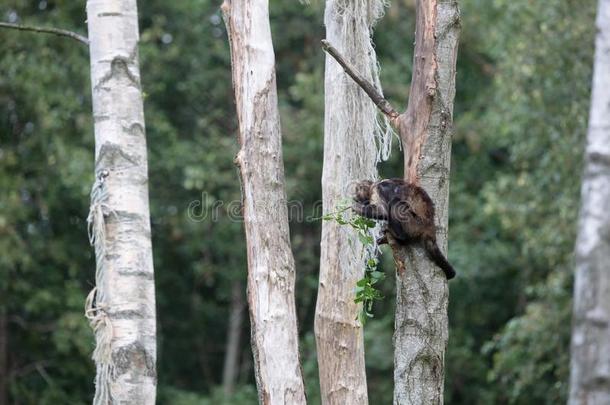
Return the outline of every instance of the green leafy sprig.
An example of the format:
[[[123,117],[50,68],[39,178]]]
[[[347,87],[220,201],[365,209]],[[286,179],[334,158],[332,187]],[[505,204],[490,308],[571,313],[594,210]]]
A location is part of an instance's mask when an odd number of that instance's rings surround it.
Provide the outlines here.
[[[374,220],[355,214],[350,215],[346,212],[351,209],[351,203],[349,201],[341,203],[336,211],[322,216],[322,220],[334,221],[341,225],[347,225],[356,230],[358,237],[364,248],[363,255],[365,258],[365,269],[363,278],[356,283],[354,303],[363,303],[358,318],[363,325],[365,324],[367,319],[374,317],[372,310],[374,301],[384,299],[383,295],[376,285],[385,278],[385,274],[377,269],[379,261],[376,257],[372,257],[368,252],[374,252],[376,248],[375,238],[372,232],[376,225]]]

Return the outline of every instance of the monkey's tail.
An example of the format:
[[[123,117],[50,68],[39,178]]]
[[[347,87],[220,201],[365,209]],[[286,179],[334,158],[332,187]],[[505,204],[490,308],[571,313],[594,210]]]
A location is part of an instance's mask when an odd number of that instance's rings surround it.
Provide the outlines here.
[[[438,247],[436,243],[433,239],[428,238],[424,240],[424,246],[427,253],[429,257],[436,265],[442,269],[446,276],[447,280],[454,278],[456,274],[456,272],[449,262],[447,260]]]

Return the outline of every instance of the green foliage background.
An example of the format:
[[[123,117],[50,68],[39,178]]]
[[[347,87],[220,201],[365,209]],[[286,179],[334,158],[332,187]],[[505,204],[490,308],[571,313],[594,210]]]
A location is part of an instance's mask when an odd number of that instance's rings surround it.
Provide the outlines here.
[[[447,404],[553,404],[565,401],[567,387],[573,247],[577,215],[582,151],[587,122],[593,49],[595,2],[591,0],[461,0],[463,34],[459,54],[452,167],[449,257],[459,272],[451,285],[450,324],[446,388]],[[159,319],[159,404],[250,404],[256,401],[248,341],[248,324],[243,325],[238,388],[233,397],[225,397],[220,388],[232,285],[244,281],[246,262],[242,225],[230,217],[239,210],[239,181],[232,161],[236,150],[236,122],[231,88],[228,43],[217,0],[162,1],[153,0],[140,3],[141,59],[149,153],[151,203]],[[83,404],[91,401],[93,386],[92,335],[82,314],[85,295],[92,285],[94,264],[85,226],[93,168],[93,145],[87,48],[66,38],[0,30],[0,315],[8,322],[7,377],[9,404]],[[305,216],[319,216],[323,109],[323,56],[318,44],[323,35],[323,2],[271,1],[289,200],[303,203]],[[294,219],[290,224],[298,274],[297,301],[304,369],[310,404],[319,403],[313,327],[319,251],[319,222]],[[412,0],[395,0],[374,34],[387,96],[398,106],[406,103],[411,72],[413,29]],[[371,404],[391,403],[392,383],[393,280],[388,276],[383,284],[385,300],[375,304],[376,318],[366,325],[367,361]],[[0,19],[85,32],[85,2],[7,0],[0,5]],[[400,174],[400,152],[380,168],[388,176]],[[208,214],[216,201],[224,201],[213,221]],[[393,267],[386,257],[383,266],[390,275]]]

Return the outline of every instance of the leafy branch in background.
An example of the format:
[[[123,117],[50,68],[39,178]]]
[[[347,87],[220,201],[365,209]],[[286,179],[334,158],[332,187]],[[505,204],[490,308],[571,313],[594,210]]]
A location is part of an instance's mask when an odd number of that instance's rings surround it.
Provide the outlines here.
[[[363,250],[362,254],[365,258],[365,269],[363,278],[356,283],[354,303],[363,303],[358,318],[363,325],[366,323],[367,318],[373,318],[372,308],[374,301],[383,299],[381,292],[375,285],[385,278],[385,274],[377,269],[379,262],[374,253],[377,249],[375,238],[373,231],[377,223],[373,220],[356,214],[348,214],[351,207],[350,200],[341,202],[338,206],[336,211],[325,215],[320,218],[323,220],[330,221],[334,221],[341,225],[347,225],[353,228],[357,233],[359,239],[363,246]]]

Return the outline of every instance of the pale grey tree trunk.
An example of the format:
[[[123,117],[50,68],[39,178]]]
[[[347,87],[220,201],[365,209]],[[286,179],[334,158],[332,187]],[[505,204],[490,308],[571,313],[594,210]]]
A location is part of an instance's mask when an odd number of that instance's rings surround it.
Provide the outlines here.
[[[231,302],[224,363],[222,384],[224,393],[228,396],[233,393],[239,369],[240,340],[243,321],[243,315],[245,306],[244,293],[241,281],[237,280],[233,282],[231,290]]]
[[[576,243],[573,327],[571,349],[571,367],[569,405],[595,405],[610,404],[610,0],[598,0],[597,34],[589,125],[585,155],[585,165],[581,193],[581,206],[578,235]]]
[[[97,368],[95,404],[154,404],[156,395],[156,332],[154,279],[149,212],[147,158],[142,94],[138,61],[138,14],[135,0],[87,0],[87,17],[90,45],[91,78],[95,137],[95,170],[97,180],[92,193],[92,205],[89,219],[97,258],[96,288],[89,299],[87,313],[96,333],[96,349],[94,356]]]
[[[362,325],[358,320],[359,305],[354,303],[356,282],[363,277],[364,266],[363,247],[353,229],[326,220],[322,225],[321,250],[319,285],[315,319],[315,329],[322,404],[368,404]],[[334,212],[342,200],[352,198],[354,181],[377,178],[376,164],[379,156],[375,134],[381,142],[380,149],[387,149],[377,121],[377,110],[375,105],[354,82],[345,75],[340,65],[327,54],[325,70],[325,121],[324,158],[322,182],[323,208],[325,213]],[[372,28],[377,19],[382,15],[384,2],[379,0],[327,0],[325,14],[326,39],[337,47],[363,76],[374,83],[378,83],[377,61],[371,41]]]
[[[429,193],[436,206],[437,244],[446,253],[447,239],[449,175],[450,166],[453,106],[455,91],[456,64],[459,33],[459,11],[457,1],[418,0],[416,6],[417,20],[412,82],[407,111],[398,118],[398,125],[404,148],[405,178],[412,183],[419,184]],[[448,337],[448,285],[443,272],[430,261],[420,247],[393,249],[397,266],[397,295],[394,342],[395,347],[394,392],[394,403],[402,405],[411,404],[443,404],[444,358]]]
[[[233,82],[239,126],[239,141],[241,148],[236,158],[241,174],[244,221],[247,241],[248,273],[248,300],[251,323],[251,334],[255,374],[261,404],[305,404],[305,393],[299,357],[297,325],[294,294],[295,268],[290,241],[286,200],[279,114],[278,110],[275,71],[275,60],[269,20],[268,0],[225,0],[222,7],[231,47]]]

